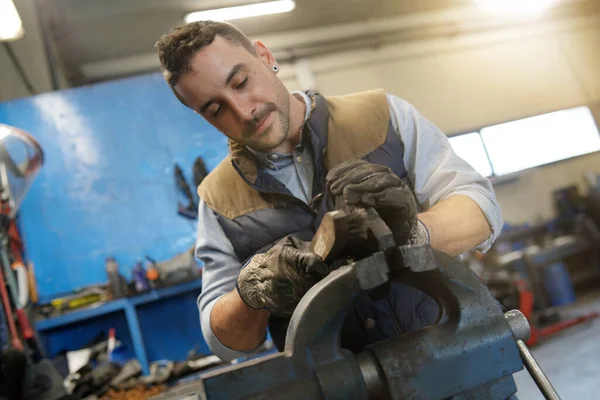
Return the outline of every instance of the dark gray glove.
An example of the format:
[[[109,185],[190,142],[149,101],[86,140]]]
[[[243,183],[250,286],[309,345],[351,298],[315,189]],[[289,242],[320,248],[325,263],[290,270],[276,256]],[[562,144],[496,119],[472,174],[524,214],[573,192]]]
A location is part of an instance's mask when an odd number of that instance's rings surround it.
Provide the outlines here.
[[[267,309],[274,315],[280,317],[290,317],[303,295],[329,272],[329,268],[317,254],[308,251],[309,242],[304,242],[293,236],[286,236],[267,252],[253,256],[252,258],[239,273],[236,284],[239,295],[249,307],[257,309]]]
[[[341,196],[348,206],[361,207],[374,207],[392,232],[397,245],[413,243],[420,230],[420,225],[417,220],[417,205],[413,193],[400,178],[387,167],[359,159],[345,162],[330,170],[326,179],[327,188],[334,197]]]

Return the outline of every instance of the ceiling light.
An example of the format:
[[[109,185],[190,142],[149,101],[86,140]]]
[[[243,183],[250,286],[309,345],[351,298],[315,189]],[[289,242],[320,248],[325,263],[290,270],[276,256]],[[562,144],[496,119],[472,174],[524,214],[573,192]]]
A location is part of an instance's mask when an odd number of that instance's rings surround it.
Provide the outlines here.
[[[18,13],[12,0],[0,0],[0,41],[14,40],[22,37],[24,33],[22,23]]]
[[[252,4],[218,9],[194,12],[187,14],[185,18],[186,23],[205,20],[220,21],[225,21],[244,18],[281,13],[292,11],[295,7],[295,2],[292,0],[279,0],[269,2]]]
[[[541,13],[555,4],[559,0],[477,0],[478,4],[484,9],[501,14],[524,14],[528,15]]]

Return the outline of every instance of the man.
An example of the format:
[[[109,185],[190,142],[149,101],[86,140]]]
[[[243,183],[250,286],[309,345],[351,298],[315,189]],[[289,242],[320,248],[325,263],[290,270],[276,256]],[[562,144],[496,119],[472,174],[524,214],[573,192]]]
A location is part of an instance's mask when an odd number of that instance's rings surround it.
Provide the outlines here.
[[[277,76],[279,66],[269,49],[259,41],[252,42],[231,24],[205,21],[185,25],[160,38],[156,45],[166,81],[181,102],[200,115],[229,138],[229,156],[201,183],[196,255],[204,263],[203,290],[198,300],[203,335],[211,350],[225,361],[251,354],[264,342],[268,328],[278,349],[282,349],[288,319],[303,294],[332,268],[306,249],[324,213],[333,209],[338,199],[353,207],[374,206],[393,231],[396,242],[401,244],[427,241],[436,249],[455,255],[476,247],[485,252],[500,232],[502,217],[490,183],[454,154],[445,135],[404,100],[379,90],[328,98],[313,92],[289,92]],[[372,342],[431,324],[438,318],[437,304],[424,293],[403,285],[394,284],[381,299],[367,294],[357,299],[349,313],[342,336],[343,346],[355,352]]]

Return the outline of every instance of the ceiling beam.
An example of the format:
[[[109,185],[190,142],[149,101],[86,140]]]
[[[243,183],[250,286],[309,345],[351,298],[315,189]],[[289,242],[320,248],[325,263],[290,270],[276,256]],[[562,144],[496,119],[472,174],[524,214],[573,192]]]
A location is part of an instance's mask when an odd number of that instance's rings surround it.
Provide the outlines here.
[[[63,82],[68,86],[78,86],[88,83],[86,77],[81,71],[78,63],[74,56],[66,49],[62,47],[57,39],[66,23],[56,0],[35,0],[37,14],[40,19],[40,28],[44,36],[46,51],[48,62],[52,63],[50,72],[56,75],[53,79],[59,88],[61,88],[66,85],[60,83]]]

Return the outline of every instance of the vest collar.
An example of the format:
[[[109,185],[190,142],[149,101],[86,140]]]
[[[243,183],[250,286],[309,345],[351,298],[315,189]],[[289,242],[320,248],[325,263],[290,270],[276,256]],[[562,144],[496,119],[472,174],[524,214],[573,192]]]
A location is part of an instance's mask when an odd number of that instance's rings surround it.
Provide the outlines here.
[[[258,176],[258,164],[254,155],[244,146],[230,139],[229,142],[229,151],[232,161],[234,167],[242,176],[244,178],[254,185]]]

